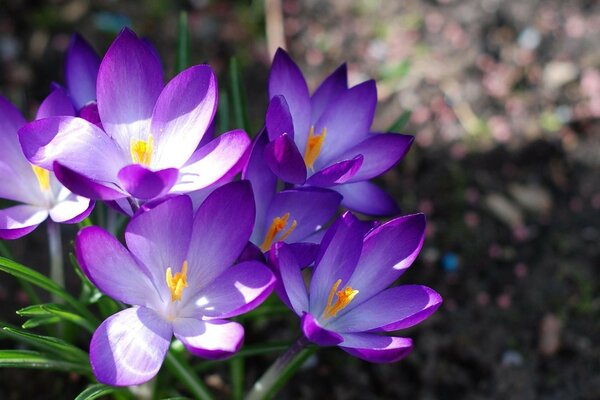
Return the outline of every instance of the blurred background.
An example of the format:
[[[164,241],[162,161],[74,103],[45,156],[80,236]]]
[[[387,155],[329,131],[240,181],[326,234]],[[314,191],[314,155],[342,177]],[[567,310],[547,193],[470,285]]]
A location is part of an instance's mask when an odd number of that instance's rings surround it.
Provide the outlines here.
[[[374,131],[385,131],[403,114],[411,119],[402,131],[416,136],[414,147],[400,165],[377,181],[396,197],[404,213],[423,212],[428,216],[428,235],[420,256],[400,283],[423,283],[439,291],[446,301],[437,313],[424,323],[401,334],[415,338],[414,354],[396,365],[374,365],[359,361],[336,349],[324,349],[285,387],[280,399],[600,399],[600,69],[600,5],[597,1],[525,0],[407,0],[265,1],[195,1],[34,1],[0,0],[0,91],[31,118],[53,82],[63,82],[63,58],[72,32],[80,32],[101,55],[125,24],[152,41],[160,52],[167,77],[173,76],[179,11],[188,10],[193,63],[208,62],[217,72],[223,92],[229,87],[227,71],[232,55],[239,59],[253,134],[259,129],[267,104],[266,82],[273,46],[284,44],[305,74],[312,89],[341,63],[347,60],[351,85],[372,78],[377,80],[379,101]],[[85,384],[78,376],[27,370],[0,370],[0,399],[38,399],[73,398]],[[293,339],[298,333],[297,320],[285,316],[250,327],[247,342]],[[14,310],[25,306],[27,299],[12,278],[0,275],[0,319],[20,324]],[[28,265],[45,265],[45,240],[42,228],[37,234],[9,244],[17,260]],[[218,369],[203,373],[206,383],[224,398],[228,397],[228,377]],[[249,359],[246,368],[248,386],[261,374],[276,355]],[[12,344],[1,340],[4,349]]]

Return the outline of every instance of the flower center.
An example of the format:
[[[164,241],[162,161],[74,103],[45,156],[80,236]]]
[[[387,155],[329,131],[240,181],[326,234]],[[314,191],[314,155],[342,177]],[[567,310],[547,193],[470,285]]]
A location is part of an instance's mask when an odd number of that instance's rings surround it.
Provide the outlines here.
[[[306,166],[312,170],[314,170],[314,164],[319,155],[321,151],[322,145],[325,139],[326,135],[326,128],[323,128],[321,134],[315,137],[315,130],[313,125],[310,129],[305,151],[304,156]]]
[[[50,178],[49,171],[43,168],[36,165],[31,165],[34,173],[37,179],[39,186],[42,191],[48,191],[50,188]]]
[[[153,136],[149,135],[147,140],[136,139],[132,138],[130,140],[130,150],[131,156],[133,163],[141,164],[147,167],[151,164],[153,149]]]
[[[260,246],[261,250],[265,252],[269,250],[277,235],[281,232],[287,227],[290,216],[289,212],[282,216],[274,218],[272,223],[269,228],[263,242]],[[278,241],[283,241],[293,232],[297,225],[297,221],[294,219],[287,230],[279,236]]]
[[[171,267],[168,267],[166,271],[166,282],[171,294],[171,301],[173,302],[181,300],[184,288],[188,287],[187,280],[187,274],[188,262],[184,261],[180,272],[177,272],[173,277]]]
[[[333,284],[332,288],[328,297],[328,301],[327,305],[324,310],[323,315],[326,319],[336,316],[340,311],[347,307],[354,298],[359,292],[358,290],[352,289],[353,288],[348,286],[341,290],[336,292],[336,291],[341,283],[341,279],[339,279]],[[333,299],[334,295],[338,297],[334,304]]]

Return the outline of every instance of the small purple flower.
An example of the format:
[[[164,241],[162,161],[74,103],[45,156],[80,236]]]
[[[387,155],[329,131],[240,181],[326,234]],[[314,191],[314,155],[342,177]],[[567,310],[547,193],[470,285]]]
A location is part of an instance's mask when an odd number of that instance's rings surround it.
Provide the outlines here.
[[[369,214],[392,214],[397,212],[397,207],[392,199],[383,191],[368,181],[390,169],[405,155],[413,141],[413,136],[394,134],[371,133],[370,129],[374,116],[377,100],[376,86],[373,79],[348,89],[346,68],[343,64],[323,82],[311,97],[306,82],[300,70],[285,51],[279,49],[274,58],[269,80],[269,92],[270,102],[266,117],[266,129],[270,142],[265,150],[265,157],[268,165],[279,178],[292,184],[326,187],[339,191],[344,197],[342,204],[350,209]]]
[[[250,185],[243,181],[224,185],[209,195],[194,215],[190,198],[186,196],[177,196],[166,200],[149,211],[139,213],[131,221],[124,232],[127,249],[100,227],[88,227],[80,231],[76,240],[76,254],[84,272],[102,292],[117,300],[133,306],[110,317],[101,324],[94,334],[90,346],[90,358],[93,371],[99,382],[117,386],[140,384],[156,376],[174,334],[193,355],[211,359],[218,359],[230,356],[240,348],[244,334],[242,325],[225,320],[257,307],[270,293],[274,284],[274,276],[267,267],[254,260],[233,265],[250,237],[255,213]]]
[[[368,361],[384,363],[397,361],[407,355],[412,349],[412,339],[379,334],[410,327],[424,320],[438,308],[442,301],[440,295],[428,287],[416,285],[407,285],[388,288],[412,263],[422,247],[425,228],[425,217],[421,214],[412,215],[396,218],[365,233],[369,227],[347,212],[334,223],[324,237],[317,257],[309,289],[305,285],[297,259],[287,245],[278,243],[270,253],[272,262],[280,275],[285,294],[282,299],[301,319],[302,330],[307,339],[321,346],[338,346],[350,354]]]
[[[245,132],[237,130],[223,134],[205,145],[197,148],[213,119],[217,105],[217,83],[212,69],[206,65],[192,66],[179,74],[164,87],[160,61],[153,50],[130,30],[124,29],[109,48],[100,65],[96,84],[97,104],[100,120],[98,125],[78,117],[52,117],[33,122],[21,129],[19,134],[24,153],[31,162],[44,168],[54,170],[59,180],[74,192],[90,198],[125,202],[125,198],[133,198],[137,202],[143,202],[170,194],[185,193],[206,187],[233,173],[232,169],[241,168],[240,162],[250,142]]]
[[[0,239],[16,239],[29,233],[49,217],[54,221],[60,223],[76,223],[86,218],[93,209],[94,203],[87,199],[72,193],[59,183],[52,172],[29,163],[23,154],[18,139],[17,130],[27,122],[18,110],[4,98],[0,96],[0,182],[0,198],[11,200],[22,204],[0,210]],[[56,115],[66,111],[62,102],[62,89],[57,89],[46,98],[38,110],[38,115]]]

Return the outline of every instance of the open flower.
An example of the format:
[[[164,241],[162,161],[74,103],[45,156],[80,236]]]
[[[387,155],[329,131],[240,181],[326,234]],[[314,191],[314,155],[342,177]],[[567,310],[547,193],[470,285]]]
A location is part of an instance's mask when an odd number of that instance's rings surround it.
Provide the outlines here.
[[[393,167],[407,152],[413,140],[410,135],[371,133],[370,129],[376,108],[377,96],[375,82],[370,80],[351,88],[347,87],[347,68],[343,65],[330,75],[311,96],[302,73],[286,52],[279,48],[274,58],[269,79],[269,92],[270,102],[266,117],[266,129],[270,142],[265,151],[266,160],[273,172],[283,180],[292,184],[328,187],[338,191],[344,196],[342,204],[351,209],[370,214],[391,214],[397,211],[397,207],[387,194],[368,181]],[[349,185],[339,189],[342,184]]]
[[[223,134],[202,147],[197,148],[213,119],[217,105],[217,83],[212,69],[206,65],[193,66],[180,73],[164,87],[160,61],[153,50],[130,30],[124,29],[114,41],[100,64],[96,86],[99,126],[77,117],[52,117],[33,122],[21,129],[19,134],[24,153],[33,164],[54,170],[59,180],[74,192],[90,198],[108,200],[123,200],[127,198],[138,203],[161,197],[168,193],[185,193],[206,187],[231,173],[249,145],[249,140],[245,132],[238,130]]]
[[[90,346],[90,358],[93,371],[99,382],[120,386],[139,384],[151,379],[159,370],[174,334],[192,354],[205,358],[216,359],[228,357],[240,348],[244,334],[243,326],[225,319],[247,312],[257,306],[270,294],[274,281],[273,275],[267,267],[254,260],[233,265],[249,239],[254,218],[254,210],[251,187],[244,181],[225,185],[215,190],[202,204],[194,215],[191,201],[188,196],[177,196],[166,200],[149,211],[142,212],[132,219],[125,231],[126,248],[107,232],[97,227],[88,227],[80,231],[76,240],[76,254],[84,272],[101,291],[113,298],[133,306],[110,317],[101,324],[94,334]]]
[[[426,221],[422,214],[412,215],[396,218],[371,230],[365,236],[365,226],[348,212],[334,223],[323,239],[316,261],[309,289],[305,285],[297,260],[286,244],[278,243],[270,253],[272,261],[279,271],[285,292],[283,299],[301,319],[302,331],[308,340],[322,346],[336,345],[352,355],[373,362],[394,362],[406,356],[412,348],[412,339],[381,335],[380,333],[407,328],[424,320],[438,308],[442,300],[439,294],[425,286],[407,285],[388,288],[411,264],[419,252],[423,242]]]
[[[75,195],[59,183],[52,172],[40,167],[30,164],[24,156],[19,143],[17,133],[18,129],[27,122],[18,110],[4,98],[0,96],[0,182],[0,198],[11,200],[22,204],[0,210],[0,239],[16,239],[29,233],[49,217],[54,221],[60,223],[76,223],[87,217],[93,208],[94,203],[88,199]],[[62,112],[62,105],[59,97],[54,90],[42,103],[38,112],[38,117]]]

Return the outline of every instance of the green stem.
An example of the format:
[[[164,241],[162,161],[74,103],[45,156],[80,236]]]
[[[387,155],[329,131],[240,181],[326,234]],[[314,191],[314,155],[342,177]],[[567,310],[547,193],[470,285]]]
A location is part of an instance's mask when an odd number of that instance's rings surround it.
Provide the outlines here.
[[[238,357],[230,360],[230,367],[231,381],[233,389],[232,398],[235,400],[242,400],[244,393],[244,379],[245,361],[243,357]]]
[[[60,229],[60,225],[48,218],[47,224],[48,240],[50,263],[50,278],[62,288],[65,288],[65,282],[63,260],[62,243]],[[54,302],[63,302],[60,298],[55,297]]]
[[[202,400],[212,400],[213,398],[207,387],[198,379],[193,375],[191,366],[188,364],[180,357],[170,350],[166,357],[165,363],[167,367],[190,391],[193,395],[195,399]]]
[[[111,235],[116,237],[118,232],[118,212],[111,208],[107,208],[106,228],[107,230]]]
[[[258,381],[254,385],[252,389],[245,400],[260,400],[271,399],[316,350],[316,347],[307,349],[308,341],[303,335],[282,355],[278,358]]]

